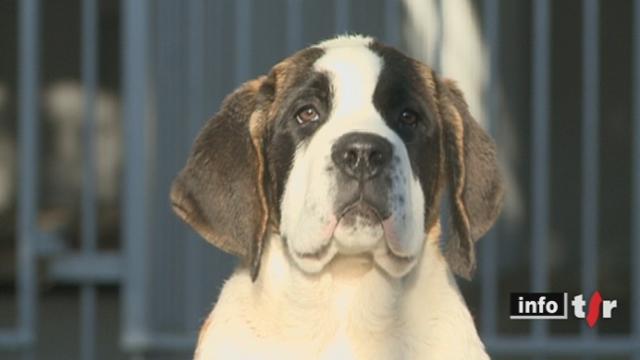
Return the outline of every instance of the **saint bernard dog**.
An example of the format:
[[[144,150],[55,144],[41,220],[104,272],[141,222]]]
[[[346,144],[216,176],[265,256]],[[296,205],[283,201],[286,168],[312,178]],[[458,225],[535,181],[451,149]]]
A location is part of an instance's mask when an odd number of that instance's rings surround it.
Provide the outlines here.
[[[186,164],[171,188],[171,203],[176,213],[210,243],[240,259],[237,269],[224,285],[216,305],[201,328],[195,353],[197,359],[485,359],[489,358],[453,275],[469,279],[475,270],[474,243],[493,225],[500,211],[503,194],[494,143],[469,113],[463,95],[453,82],[440,78],[431,68],[371,38],[345,35],[299,51],[273,67],[269,74],[247,82],[225,99],[219,112],[201,129]],[[450,216],[440,219],[442,194],[448,194]],[[441,220],[450,220],[451,233],[441,242]]]

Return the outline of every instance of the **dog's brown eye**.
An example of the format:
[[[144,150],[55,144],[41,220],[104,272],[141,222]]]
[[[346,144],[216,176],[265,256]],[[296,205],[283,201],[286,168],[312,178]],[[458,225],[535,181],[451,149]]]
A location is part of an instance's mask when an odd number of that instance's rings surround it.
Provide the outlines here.
[[[403,125],[410,126],[412,127],[416,125],[418,120],[418,117],[416,113],[410,110],[403,110],[401,114],[400,115],[400,121]]]
[[[306,106],[297,112],[296,117],[296,121],[301,125],[320,120],[319,119],[319,115],[315,108],[312,106]]]

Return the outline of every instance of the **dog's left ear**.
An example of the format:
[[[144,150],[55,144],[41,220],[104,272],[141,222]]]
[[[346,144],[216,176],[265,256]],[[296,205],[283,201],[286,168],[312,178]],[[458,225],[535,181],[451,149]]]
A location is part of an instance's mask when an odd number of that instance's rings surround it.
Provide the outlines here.
[[[502,180],[498,167],[494,142],[470,114],[462,93],[452,81],[436,79],[436,88],[440,114],[441,114],[445,157],[445,167],[450,197],[450,207],[453,233],[448,238],[445,250],[445,256],[453,272],[467,280],[473,276],[476,266],[474,245],[477,240],[487,232],[497,219],[501,209],[503,194]]]

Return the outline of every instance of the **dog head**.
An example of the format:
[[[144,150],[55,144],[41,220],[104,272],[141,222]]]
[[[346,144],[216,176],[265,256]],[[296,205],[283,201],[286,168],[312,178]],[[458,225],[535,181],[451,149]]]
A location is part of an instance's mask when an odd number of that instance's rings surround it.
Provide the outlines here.
[[[474,242],[486,232],[497,218],[502,200],[501,180],[496,164],[494,144],[471,116],[461,93],[452,82],[441,79],[425,65],[369,38],[355,36],[337,38],[303,50],[277,64],[268,75],[248,82],[226,98],[219,113],[206,123],[196,140],[188,162],[173,184],[171,198],[175,212],[212,244],[245,260],[256,278],[264,242],[269,231],[279,232],[293,261],[305,272],[318,273],[338,254],[370,254],[378,266],[392,276],[401,277],[417,262],[427,232],[438,221],[442,190],[447,187],[451,202],[452,233],[444,251],[451,268],[458,275],[469,278],[475,267]]]

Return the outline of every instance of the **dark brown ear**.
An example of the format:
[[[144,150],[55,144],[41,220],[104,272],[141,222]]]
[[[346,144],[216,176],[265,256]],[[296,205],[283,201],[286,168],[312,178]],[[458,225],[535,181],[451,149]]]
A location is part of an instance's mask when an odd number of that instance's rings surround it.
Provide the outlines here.
[[[496,220],[501,209],[503,194],[502,180],[499,171],[496,158],[495,144],[489,136],[471,116],[462,93],[452,81],[444,80],[437,82],[438,99],[443,122],[443,131],[445,155],[445,166],[449,188],[452,232],[449,236],[445,250],[445,255],[453,272],[463,278],[470,279],[473,275],[476,266],[474,245],[477,240],[486,233]]]
[[[220,111],[207,122],[197,137],[186,165],[174,181],[170,196],[173,209],[180,218],[190,225],[209,242],[224,251],[239,257],[250,264],[252,278],[256,278],[259,268],[261,254],[269,216],[265,194],[264,176],[263,138],[265,126],[265,118],[257,102],[258,92],[265,78],[260,78],[244,84],[224,100]]]

